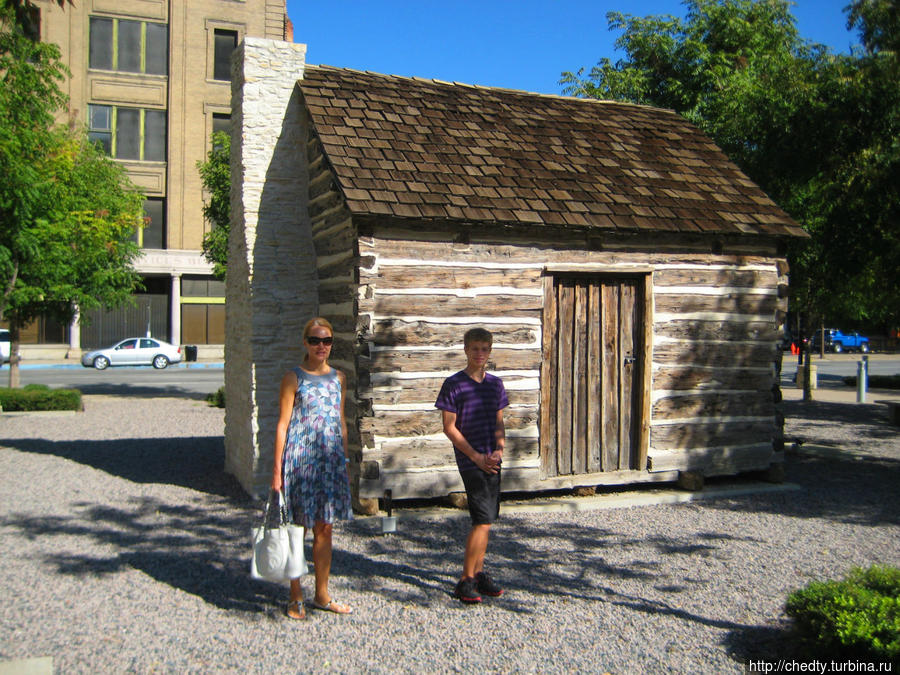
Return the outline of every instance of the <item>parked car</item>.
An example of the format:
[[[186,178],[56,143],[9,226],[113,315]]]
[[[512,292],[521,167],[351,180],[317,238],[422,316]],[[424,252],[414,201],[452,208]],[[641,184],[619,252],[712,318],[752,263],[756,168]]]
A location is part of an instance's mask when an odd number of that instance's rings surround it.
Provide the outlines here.
[[[5,329],[0,329],[0,364],[8,362],[11,354],[11,343],[9,330]]]
[[[171,363],[176,363],[182,360],[181,348],[154,338],[141,337],[137,338],[128,338],[108,348],[90,351],[82,355],[81,362],[84,367],[93,367],[99,370],[103,370],[110,366],[141,365],[150,365],[158,369],[164,369]]]
[[[824,331],[824,342],[825,350],[837,353],[857,351],[864,353],[869,353],[869,338],[855,331],[851,332],[843,332],[838,329],[826,328]],[[818,351],[821,332],[817,331],[813,334],[812,347],[813,351]]]

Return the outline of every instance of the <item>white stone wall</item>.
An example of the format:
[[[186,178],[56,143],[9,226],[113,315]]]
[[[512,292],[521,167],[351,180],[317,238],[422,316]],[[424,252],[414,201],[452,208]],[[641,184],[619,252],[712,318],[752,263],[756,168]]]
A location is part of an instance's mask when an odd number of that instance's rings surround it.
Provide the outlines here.
[[[306,45],[248,37],[236,51],[233,63],[232,106],[232,161],[231,224],[226,292],[225,384],[226,388],[226,470],[236,476],[246,491],[255,496],[264,496],[270,483],[279,386],[282,375],[302,359],[301,329],[307,320],[316,314],[318,289],[308,210],[308,183],[305,124],[296,83],[304,74]]]

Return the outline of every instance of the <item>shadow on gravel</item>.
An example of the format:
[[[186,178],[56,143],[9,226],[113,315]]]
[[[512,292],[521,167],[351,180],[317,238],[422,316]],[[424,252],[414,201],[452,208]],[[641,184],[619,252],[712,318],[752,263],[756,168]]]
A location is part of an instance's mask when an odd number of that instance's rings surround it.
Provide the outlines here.
[[[808,422],[812,424],[821,423],[836,423],[858,425],[862,428],[858,430],[865,435],[881,438],[900,437],[900,429],[890,425],[886,406],[874,403],[868,404],[845,403],[818,401],[814,400],[809,402],[791,400],[780,403],[784,417]]]
[[[811,454],[803,450],[797,455],[789,455],[786,459],[786,479],[804,486],[805,490],[770,494],[762,498],[749,497],[707,502],[707,508],[744,512],[764,512],[800,518],[824,518],[835,522],[871,526],[894,525],[900,521],[900,502],[897,498],[897,487],[900,483],[900,460],[875,456],[843,455],[838,449],[826,456]]]
[[[153,398],[168,397],[198,400],[205,400],[208,394],[175,386],[147,386],[118,383],[93,383],[72,385],[85,395],[102,395],[119,396],[131,398]]]
[[[693,613],[678,606],[677,593],[707,585],[707,580],[689,577],[675,578],[662,570],[664,561],[673,557],[717,557],[728,541],[757,541],[753,538],[717,532],[704,532],[670,536],[624,537],[614,531],[588,526],[573,527],[571,522],[546,523],[539,527],[520,517],[503,517],[502,530],[490,543],[490,564],[509,593],[491,606],[518,614],[541,614],[543,601],[567,598],[608,603],[651,615],[672,615],[690,622],[735,631],[750,628],[742,624]],[[399,602],[429,607],[451,598],[469,525],[466,518],[431,522],[404,522],[402,531],[387,537],[375,537],[371,521],[355,521],[344,528],[351,536],[369,537],[366,555],[341,552],[334,554],[333,572],[354,578],[356,586],[389,596]],[[626,563],[612,563],[603,554],[608,550],[631,552]],[[407,586],[400,592],[395,585],[398,580]],[[467,610],[453,599],[451,607]]]
[[[152,498],[134,498],[123,508],[80,503],[75,513],[66,517],[25,516],[12,514],[4,519],[5,524],[20,529],[27,537],[49,539],[58,536],[82,539],[84,554],[50,554],[44,561],[56,567],[58,573],[76,577],[109,575],[133,569],[139,570],[162,583],[199,597],[209,604],[230,611],[271,614],[283,600],[284,590],[282,586],[252,580],[249,575],[249,530],[259,513],[248,504],[236,504],[231,499],[211,498],[200,500],[198,505],[180,504],[174,505]]]
[[[30,438],[3,440],[3,446],[26,452],[56,456],[77,462],[136,483],[154,483],[176,485],[215,495],[238,498],[245,495],[235,479],[223,471],[225,460],[224,442],[221,436],[208,437],[186,437],[182,438],[94,440],[86,441],[54,441]]]

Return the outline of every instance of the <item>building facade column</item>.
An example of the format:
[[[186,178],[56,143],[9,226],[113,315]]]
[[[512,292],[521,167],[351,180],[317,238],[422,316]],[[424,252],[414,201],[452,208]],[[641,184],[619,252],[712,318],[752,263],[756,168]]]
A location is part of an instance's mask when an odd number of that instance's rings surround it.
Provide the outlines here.
[[[181,343],[181,273],[172,273],[171,280],[171,288],[170,297],[171,301],[170,310],[170,329],[169,342],[179,347]]]

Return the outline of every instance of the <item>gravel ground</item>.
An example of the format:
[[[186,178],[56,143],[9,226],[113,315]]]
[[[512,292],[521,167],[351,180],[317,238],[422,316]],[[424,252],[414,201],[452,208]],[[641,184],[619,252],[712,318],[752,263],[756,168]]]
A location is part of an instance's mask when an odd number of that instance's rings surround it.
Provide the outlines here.
[[[787,593],[816,578],[841,576],[854,566],[900,563],[900,429],[889,426],[882,406],[787,401],[788,435],[806,442],[787,458],[787,479],[802,486],[797,490],[680,504],[559,513],[507,514],[495,528],[489,551],[490,570],[508,589],[504,598],[465,608],[451,597],[468,522],[452,513],[443,519],[401,520],[398,534],[382,537],[379,520],[362,518],[337,527],[331,593],[356,609],[348,618],[311,610],[308,622],[292,622],[283,616],[286,588],[248,578],[248,531],[261,512],[223,472],[222,412],[194,399],[88,397],[82,415],[0,416],[0,557],[0,660],[52,656],[56,672],[343,672],[740,673],[749,659],[789,658],[793,652],[782,607]]]

